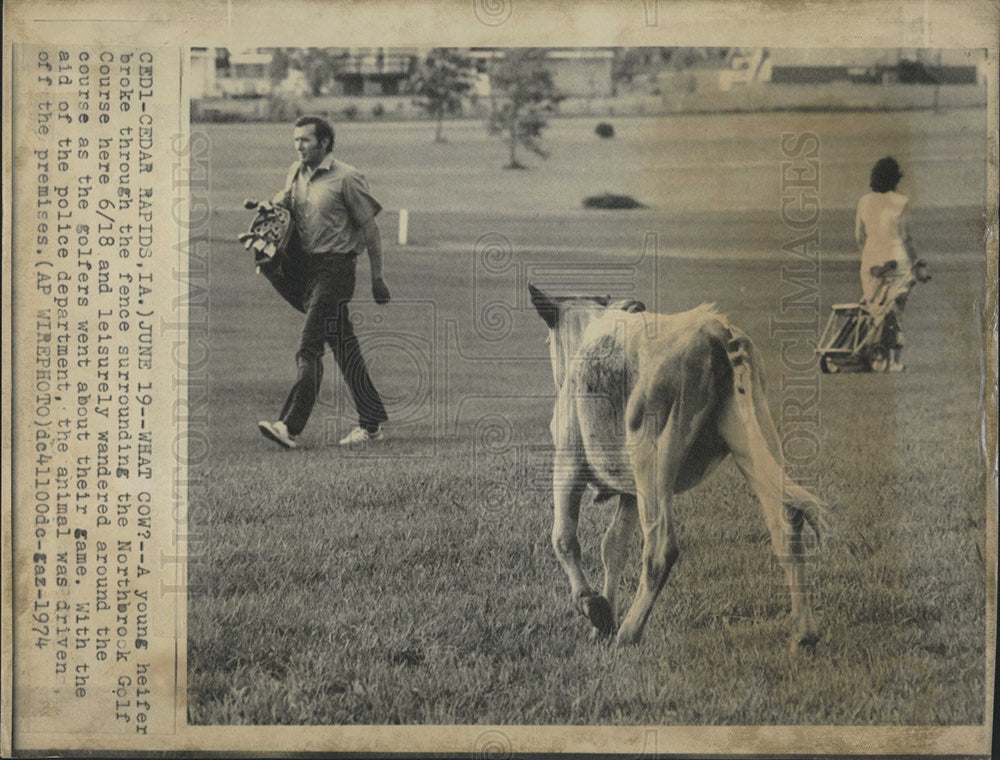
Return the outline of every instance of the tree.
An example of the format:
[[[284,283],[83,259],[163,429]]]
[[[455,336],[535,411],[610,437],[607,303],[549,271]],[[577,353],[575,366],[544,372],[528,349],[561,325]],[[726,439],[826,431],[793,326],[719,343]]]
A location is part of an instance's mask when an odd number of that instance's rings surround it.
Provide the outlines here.
[[[470,59],[460,54],[453,49],[441,48],[434,50],[424,63],[420,65],[410,78],[409,83],[410,90],[419,97],[413,102],[424,109],[429,115],[437,120],[435,142],[445,142],[442,135],[444,115],[460,112],[464,100],[472,86],[473,72]]]
[[[272,57],[268,67],[268,77],[271,83],[272,89],[278,86],[287,77],[291,62],[289,55],[281,48],[277,48],[272,51]]]
[[[614,60],[612,79],[617,82],[631,83],[634,78],[642,73],[649,65],[651,55],[650,48],[617,48]]]
[[[546,114],[554,112],[559,102],[563,99],[554,86],[551,73],[545,61],[546,52],[543,48],[506,49],[504,57],[491,70],[491,87],[501,93],[499,103],[495,102],[488,124],[490,132],[500,136],[509,148],[509,162],[505,168],[516,169],[525,168],[517,159],[517,149],[519,145],[544,158],[549,155],[540,143],[542,131],[547,127]]]
[[[333,78],[340,68],[340,62],[325,49],[319,48],[308,48],[303,55],[300,51],[298,56],[289,63],[292,67],[303,71],[313,97],[321,95],[323,89]]]

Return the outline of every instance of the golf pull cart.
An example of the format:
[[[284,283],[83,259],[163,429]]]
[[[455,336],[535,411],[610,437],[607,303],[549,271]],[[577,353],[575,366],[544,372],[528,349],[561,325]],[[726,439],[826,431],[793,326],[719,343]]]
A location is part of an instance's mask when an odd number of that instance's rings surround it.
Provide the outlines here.
[[[872,268],[871,273],[882,280],[870,302],[834,304],[816,350],[819,357],[821,372],[834,374],[842,369],[883,372],[889,368],[892,349],[898,346],[899,323],[896,316],[897,307],[901,307],[915,282],[927,282],[930,278],[924,260],[916,260],[910,277],[904,278],[896,276],[896,261],[890,261],[885,265]]]

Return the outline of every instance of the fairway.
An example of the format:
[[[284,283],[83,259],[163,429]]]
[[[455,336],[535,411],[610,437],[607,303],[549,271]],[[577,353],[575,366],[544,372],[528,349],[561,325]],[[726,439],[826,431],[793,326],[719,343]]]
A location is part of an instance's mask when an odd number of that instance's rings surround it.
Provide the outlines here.
[[[977,328],[984,290],[985,113],[971,110],[942,114],[766,114],[617,119],[615,140],[599,141],[591,118],[556,120],[547,135],[552,157],[520,172],[501,170],[505,149],[477,122],[446,123],[446,144],[434,144],[432,124],[337,124],[336,156],[361,168],[386,210],[380,218],[392,304],[379,308],[371,299],[366,262],[360,262],[352,311],[363,350],[391,417],[385,441],[366,451],[342,451],[335,442],[357,422],[330,357],[319,402],[296,452],[284,452],[260,437],[255,422],[275,418],[295,377],[294,357],[302,319],[257,275],[236,237],[250,221],[240,202],[277,191],[294,156],[289,125],[201,126],[210,143],[210,454],[198,473],[203,489],[189,526],[187,657],[189,720],[195,724],[862,725],[968,725],[985,721],[988,548],[985,468],[976,444],[981,430],[982,337]],[[900,189],[914,200],[913,236],[934,277],[914,290],[902,319],[907,337],[905,374],[810,375],[819,393],[809,427],[817,448],[795,477],[827,502],[835,520],[828,544],[812,550],[807,571],[822,639],[813,655],[789,654],[788,596],[758,503],[731,461],[676,502],[681,555],[650,617],[641,646],[621,651],[591,639],[587,622],[569,607],[567,582],[550,546],[552,379],[544,326],[528,302],[528,280],[553,291],[636,295],[657,311],[680,311],[710,300],[751,336],[766,361],[769,401],[780,428],[792,370],[773,326],[796,287],[782,271],[796,260],[781,248],[797,235],[780,222],[782,134],[810,131],[820,138],[818,314],[860,295],[852,211],[875,159],[892,152],[907,172]],[[592,583],[601,576],[599,548],[609,509],[585,499],[580,526],[585,566]],[[602,192],[630,193],[648,207],[628,212],[585,212],[582,197]],[[399,208],[410,212],[410,246],[395,244]],[[639,569],[638,539],[623,595],[632,597]]]

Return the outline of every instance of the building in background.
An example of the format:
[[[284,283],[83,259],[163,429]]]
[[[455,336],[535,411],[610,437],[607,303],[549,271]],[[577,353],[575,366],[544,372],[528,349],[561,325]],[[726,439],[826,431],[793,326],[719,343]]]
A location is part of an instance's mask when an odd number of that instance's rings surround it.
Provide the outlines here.
[[[554,85],[559,92],[568,97],[606,97],[614,94],[613,78],[615,58],[615,48],[561,48],[553,49],[548,52],[547,58],[551,63]]]
[[[368,95],[399,95],[402,85],[414,72],[418,64],[425,58],[429,50],[410,47],[404,48],[361,47],[347,49],[337,60],[337,65],[333,78],[341,90],[338,94],[359,96]]]
[[[217,86],[222,96],[237,97],[258,97],[268,94],[273,86],[268,71],[274,54],[270,51],[244,51],[230,54],[226,60],[228,64],[217,69]]]
[[[185,83],[189,97],[193,99],[200,99],[217,95],[215,84],[216,80],[215,63],[216,56],[214,48],[200,47],[192,47],[190,51],[188,77]]]
[[[294,49],[260,48],[231,52],[223,48],[196,48],[191,49],[190,90],[193,98],[229,97],[254,98],[277,94],[288,96],[306,96],[313,94],[357,96],[397,95],[420,61],[424,59],[429,51],[418,48],[383,48],[379,47]],[[273,65],[279,56],[285,61],[282,66]],[[320,80],[314,90],[312,80],[315,76]]]
[[[606,97],[614,94],[613,76],[615,61],[615,47],[589,47],[585,48],[548,48],[546,54],[556,89],[565,97]],[[470,58],[480,73],[487,76],[492,61],[503,59],[505,52],[503,47],[472,47],[458,49]]]
[[[647,114],[719,110],[830,106],[831,91],[836,91],[836,101],[855,108],[950,107],[981,103],[988,66],[985,50],[956,50],[905,48],[828,49],[824,48],[660,47],[544,48],[555,87],[563,97],[559,110],[566,115],[602,112]],[[421,114],[407,88],[412,76],[433,52],[433,48],[405,47],[260,48],[236,51],[218,48],[191,49],[186,85],[192,99],[192,112],[202,118],[270,120],[316,108],[346,118],[419,118]],[[470,78],[474,79],[468,114],[483,116],[492,103],[491,68],[507,54],[507,47],[467,47],[454,49],[471,60]],[[896,87],[913,84],[934,85],[930,88]]]
[[[273,93],[303,95],[310,94],[308,70],[321,54],[329,69],[320,89],[320,94],[351,96],[393,96],[405,91],[405,83],[432,50],[428,48],[355,47],[302,50],[281,49],[281,54],[292,58],[279,79],[273,79],[272,61],[278,53],[278,49],[261,48],[231,52],[221,48],[191,48],[191,97],[229,97],[244,98],[263,97]],[[547,51],[555,85],[567,97],[606,97],[613,94],[614,47],[600,48],[552,48]],[[487,74],[490,61],[503,58],[504,49],[494,48],[459,48],[470,57],[481,74]]]
[[[859,49],[795,48],[772,48],[768,50],[770,61],[770,81],[779,84],[815,84],[842,81],[852,81],[861,83],[946,84],[977,84],[980,77],[979,72],[985,62],[985,51],[908,48]]]

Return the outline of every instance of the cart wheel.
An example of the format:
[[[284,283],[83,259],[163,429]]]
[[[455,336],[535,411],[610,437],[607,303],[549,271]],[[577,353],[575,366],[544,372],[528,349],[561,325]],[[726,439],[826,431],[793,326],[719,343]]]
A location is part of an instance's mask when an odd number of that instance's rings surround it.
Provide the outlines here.
[[[839,372],[839,366],[826,355],[822,355],[820,359],[820,368],[823,373],[831,374],[835,374]]]
[[[869,366],[872,372],[887,372],[889,365],[889,354],[887,349],[883,346],[879,345],[872,348],[869,359]]]

